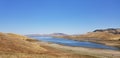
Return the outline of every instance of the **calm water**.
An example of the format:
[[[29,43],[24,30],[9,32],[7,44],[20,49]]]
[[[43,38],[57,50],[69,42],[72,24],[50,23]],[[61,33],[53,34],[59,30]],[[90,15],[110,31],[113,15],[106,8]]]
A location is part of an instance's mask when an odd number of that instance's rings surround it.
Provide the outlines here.
[[[56,43],[57,44],[61,44],[69,46],[71,46],[80,47],[78,46],[83,47],[96,48],[105,49],[116,50],[120,50],[118,48],[114,47],[108,46],[101,44],[90,42],[80,41],[76,41],[62,38],[58,38],[48,37],[31,37],[37,39],[41,41],[48,42]]]

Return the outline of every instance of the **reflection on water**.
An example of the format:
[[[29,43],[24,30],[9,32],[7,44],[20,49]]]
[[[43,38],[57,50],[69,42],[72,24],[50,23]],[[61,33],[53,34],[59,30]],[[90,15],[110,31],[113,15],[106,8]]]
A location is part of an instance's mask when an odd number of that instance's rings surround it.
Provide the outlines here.
[[[69,46],[73,46],[80,47],[78,46],[83,47],[96,48],[106,49],[115,50],[120,50],[118,48],[114,47],[108,46],[101,44],[90,42],[80,41],[76,41],[62,38],[58,38],[48,37],[31,37],[42,41],[55,43],[60,44],[66,45]]]

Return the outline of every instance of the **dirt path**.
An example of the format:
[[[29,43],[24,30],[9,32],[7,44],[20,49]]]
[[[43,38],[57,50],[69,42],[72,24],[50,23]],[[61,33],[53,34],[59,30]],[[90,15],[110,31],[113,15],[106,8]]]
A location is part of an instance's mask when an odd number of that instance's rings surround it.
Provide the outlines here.
[[[85,48],[81,47],[75,47],[65,46],[57,44],[50,43],[42,42],[36,42],[39,43],[41,45],[42,45],[54,48],[60,50],[71,53],[79,54],[84,55],[89,55],[94,56],[100,58],[120,58],[120,51],[109,50],[101,49]]]

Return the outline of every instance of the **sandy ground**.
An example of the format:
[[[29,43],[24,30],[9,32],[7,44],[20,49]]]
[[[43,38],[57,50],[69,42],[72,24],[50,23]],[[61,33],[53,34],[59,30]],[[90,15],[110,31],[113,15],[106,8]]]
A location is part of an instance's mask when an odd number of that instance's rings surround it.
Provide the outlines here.
[[[100,58],[120,58],[120,51],[111,50],[99,49],[91,48],[79,47],[75,47],[67,46],[56,44],[44,42],[35,42],[43,46],[51,47],[55,49],[65,51],[71,53],[79,54],[83,55],[87,55],[94,56]]]

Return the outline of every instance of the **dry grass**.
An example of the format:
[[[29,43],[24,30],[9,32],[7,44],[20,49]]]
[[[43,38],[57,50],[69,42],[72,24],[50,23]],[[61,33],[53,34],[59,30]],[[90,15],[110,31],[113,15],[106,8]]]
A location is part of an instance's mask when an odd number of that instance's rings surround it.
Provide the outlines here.
[[[120,38],[120,34],[114,34],[106,32],[92,32],[84,35],[78,36],[81,37],[94,38],[96,38],[104,40],[119,40]]]
[[[75,40],[73,39],[78,40],[84,39],[83,40],[85,39],[90,40],[120,40],[120,34],[114,34],[106,32],[92,32],[85,34],[81,35],[77,35],[69,36],[60,36],[63,38],[67,38]]]
[[[38,44],[32,43],[19,38],[16,38],[16,36],[14,36],[12,35],[13,37],[11,37],[11,35],[8,34],[0,33],[0,51],[5,51],[5,52],[19,52],[19,53],[39,53],[46,50],[38,45]],[[17,37],[18,37],[18,34]],[[20,37],[20,36],[19,36]],[[15,37],[15,38],[14,38]]]
[[[40,44],[35,43],[37,40],[28,39],[27,37],[15,34],[9,33],[0,33],[0,58],[96,58],[91,56],[85,55],[80,55],[67,52],[64,53],[64,51],[61,51],[57,49],[51,48],[46,46],[45,48],[45,46],[41,46]]]
[[[43,47],[49,50],[45,53],[41,53],[37,54],[33,53],[20,53],[6,52],[0,52],[0,58],[96,58],[96,57],[85,55],[75,54],[67,52],[60,51],[56,49],[48,47]]]
[[[6,33],[10,38],[14,38],[23,39],[23,40],[30,39],[28,37],[21,35],[10,33]]]
[[[32,54],[18,53],[8,53],[4,54],[0,54],[0,58],[96,58],[91,56],[85,55],[65,55],[57,56],[49,54]]]

